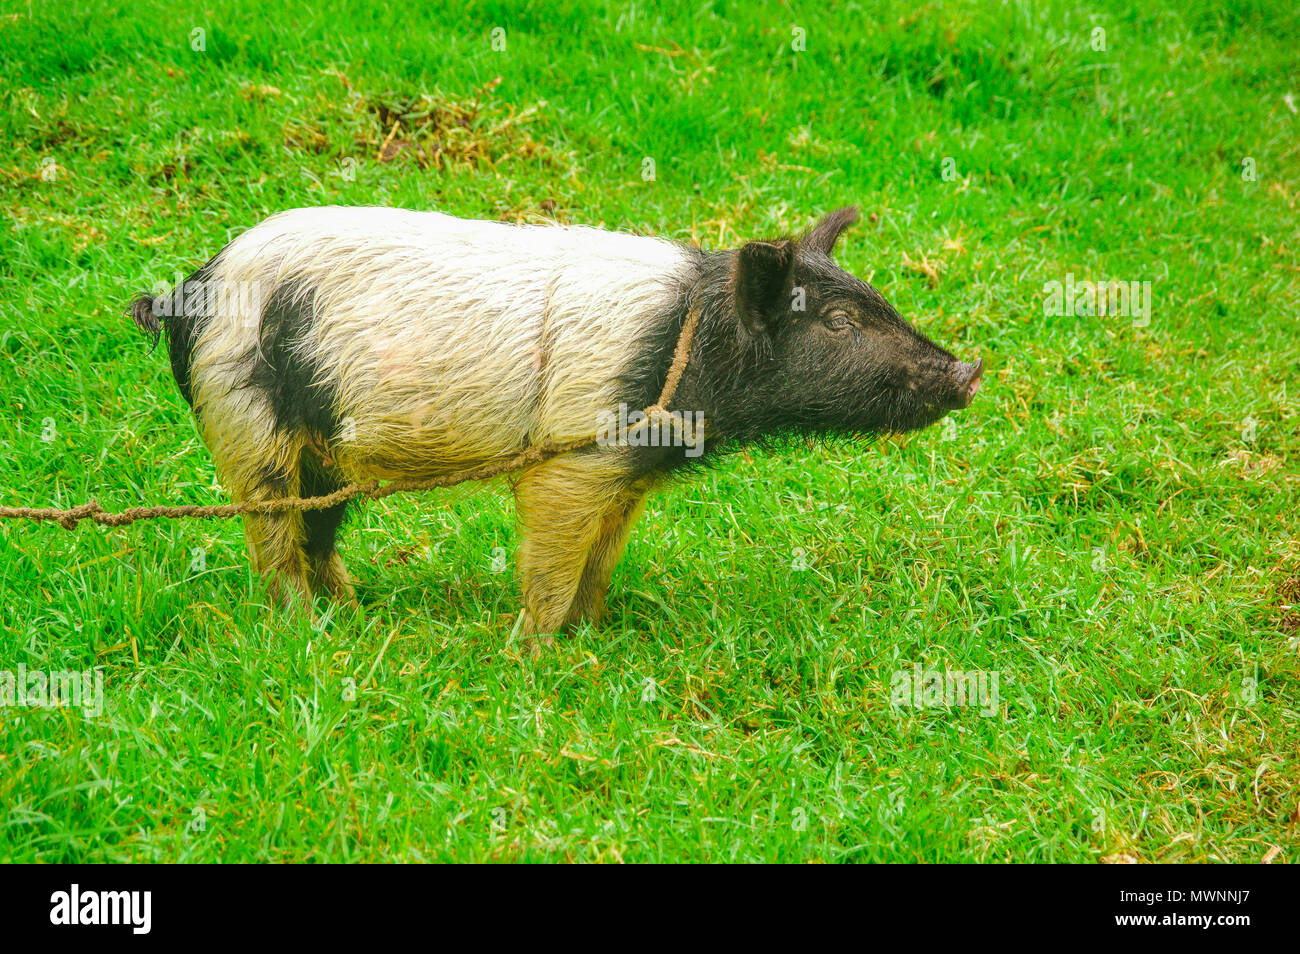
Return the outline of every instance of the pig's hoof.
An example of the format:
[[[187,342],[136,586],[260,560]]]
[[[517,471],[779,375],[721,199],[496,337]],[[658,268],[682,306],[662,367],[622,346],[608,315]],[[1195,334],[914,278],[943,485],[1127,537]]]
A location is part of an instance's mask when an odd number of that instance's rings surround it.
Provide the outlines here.
[[[268,575],[265,591],[270,603],[281,612],[292,618],[312,618],[312,598],[305,586],[278,573]]]
[[[511,641],[518,635],[519,639],[519,649],[521,658],[537,659],[555,647],[555,636],[544,633],[539,633],[533,616],[527,609],[523,608],[511,634]]]
[[[521,657],[533,660],[538,660],[552,652],[557,644],[554,636],[546,635],[527,636],[520,641],[520,649]]]

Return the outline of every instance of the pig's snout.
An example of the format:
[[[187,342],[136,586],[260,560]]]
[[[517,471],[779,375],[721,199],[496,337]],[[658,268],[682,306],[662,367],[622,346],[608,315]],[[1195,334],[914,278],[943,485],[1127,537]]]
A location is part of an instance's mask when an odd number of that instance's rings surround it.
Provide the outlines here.
[[[949,409],[962,409],[969,405],[980,388],[984,367],[983,358],[973,363],[957,361],[953,364],[950,374],[953,385],[948,405]]]

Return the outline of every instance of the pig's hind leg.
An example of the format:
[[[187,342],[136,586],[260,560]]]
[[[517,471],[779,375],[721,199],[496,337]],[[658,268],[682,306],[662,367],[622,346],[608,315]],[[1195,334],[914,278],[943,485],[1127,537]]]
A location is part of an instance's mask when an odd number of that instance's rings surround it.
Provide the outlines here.
[[[234,391],[204,406],[200,421],[204,436],[216,462],[219,477],[237,502],[254,502],[299,496],[302,490],[301,441],[277,429],[273,416],[245,391]],[[272,513],[248,513],[243,516],[246,543],[253,568],[266,578],[270,595],[284,604],[311,600],[304,517],[301,511],[290,510]]]
[[[324,509],[303,512],[304,546],[308,568],[308,579],[313,593],[324,594],[356,605],[355,593],[350,577],[336,548],[336,533],[346,515],[347,503]],[[320,458],[305,450],[301,459],[302,495],[307,497],[328,495],[343,486],[337,475],[321,463]]]

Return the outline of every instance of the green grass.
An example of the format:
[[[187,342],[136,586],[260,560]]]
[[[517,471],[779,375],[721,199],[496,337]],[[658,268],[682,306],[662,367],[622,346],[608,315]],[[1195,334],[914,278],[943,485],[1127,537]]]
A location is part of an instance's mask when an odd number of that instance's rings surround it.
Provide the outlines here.
[[[990,364],[985,392],[950,424],[902,439],[747,452],[656,495],[614,577],[608,625],[571,633],[538,660],[509,639],[518,605],[512,504],[502,488],[386,500],[359,513],[342,540],[365,607],[299,622],[275,612],[247,566],[239,523],[156,522],[119,530],[0,525],[0,669],[104,670],[105,712],[0,707],[0,861],[305,860],[1260,861],[1295,861],[1300,772],[1299,293],[1300,119],[1283,97],[1295,92],[1300,25],[1293,3],[1183,4],[1134,12],[1127,3],[805,5],[795,10],[719,0],[655,14],[647,4],[476,5],[443,14],[423,5],[178,4],[9,1],[0,15],[0,210],[0,503],[55,506],[225,500],[161,352],[151,354],[121,316],[131,293],[199,265],[232,235],[281,208],[329,203],[434,207],[465,216],[601,224],[717,246],[808,227],[822,211],[853,202],[865,212],[840,256],[941,344]],[[914,665],[999,674],[1001,711],[892,708],[890,679]],[[1043,284],[1067,276],[1152,281],[1152,321],[1044,315]],[[403,128],[379,160],[392,115],[437,109]],[[792,22],[806,30],[806,51],[791,51]]]

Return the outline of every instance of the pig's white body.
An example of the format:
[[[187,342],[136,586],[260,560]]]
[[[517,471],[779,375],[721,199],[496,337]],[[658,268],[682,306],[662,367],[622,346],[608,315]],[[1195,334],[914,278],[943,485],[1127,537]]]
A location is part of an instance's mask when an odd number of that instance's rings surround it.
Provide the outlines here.
[[[235,239],[213,263],[212,282],[234,290],[196,331],[191,373],[195,409],[206,440],[220,461],[274,460],[291,470],[304,444],[321,445],[346,479],[421,475],[458,470],[543,441],[574,439],[593,433],[637,342],[667,313],[689,275],[689,250],[668,241],[584,227],[518,226],[391,208],[321,207],[279,213]],[[313,435],[270,432],[274,416],[259,389],[233,386],[244,373],[238,360],[260,341],[262,313],[273,293],[287,291],[309,304],[311,319],[294,345],[321,385],[337,395],[338,433]]]

